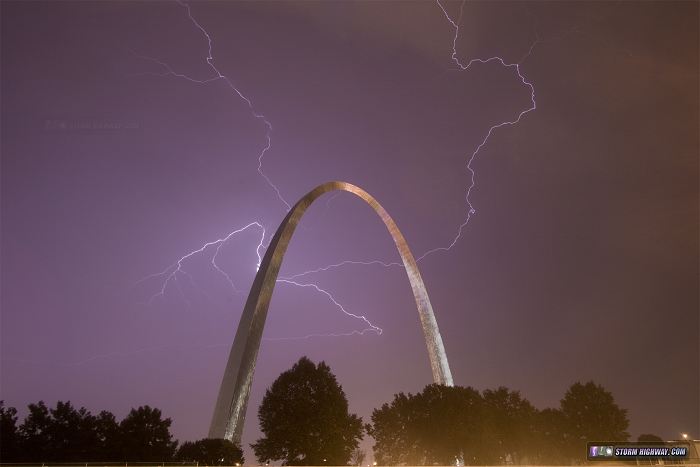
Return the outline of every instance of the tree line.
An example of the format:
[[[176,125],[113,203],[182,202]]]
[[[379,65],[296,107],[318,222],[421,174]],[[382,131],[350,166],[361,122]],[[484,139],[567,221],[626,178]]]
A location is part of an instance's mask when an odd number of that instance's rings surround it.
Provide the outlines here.
[[[14,407],[5,407],[4,402],[0,400],[0,462],[34,462],[39,463],[56,462],[165,462],[172,461],[197,462],[210,465],[243,463],[243,453],[239,446],[222,439],[204,439],[193,442],[186,442],[179,446],[170,432],[171,418],[163,418],[160,409],[144,406],[131,410],[125,418],[118,422],[113,414],[105,410],[95,416],[84,408],[77,409],[69,402],[58,401],[54,408],[50,408],[42,401],[28,406],[28,413],[22,423],[18,425],[17,412]]]
[[[481,392],[469,387],[450,387],[433,384],[426,387],[418,394],[396,394],[393,400],[372,411],[371,423],[363,424],[361,418],[349,412],[345,393],[324,361],[317,365],[304,356],[289,370],[281,374],[267,391],[258,412],[261,430],[264,436],[252,445],[259,462],[277,461],[285,465],[362,465],[366,455],[357,448],[365,433],[374,438],[374,459],[380,465],[426,465],[579,464],[586,460],[586,441],[627,441],[629,437],[627,412],[616,404],[611,393],[593,382],[573,384],[567,391],[557,409],[538,410],[518,392],[502,387]]]
[[[575,383],[569,388],[557,409],[538,410],[518,392],[502,387],[481,392],[469,387],[451,387],[430,385],[418,394],[397,394],[392,401],[375,410],[372,415],[372,423],[367,425],[367,432],[375,439],[374,452],[378,463],[390,465],[454,465],[458,462],[467,465],[531,464],[558,465],[580,463],[586,459],[586,442],[595,440],[616,441],[628,441],[626,411],[616,405],[611,394],[599,385],[590,382],[585,384]]]
[[[374,438],[374,460],[380,465],[426,465],[579,464],[585,462],[587,441],[625,441],[629,440],[627,411],[618,406],[610,392],[594,382],[575,383],[568,388],[557,408],[537,409],[518,392],[504,387],[481,391],[470,387],[429,385],[417,394],[396,393],[392,400],[373,411],[370,423],[365,424],[359,416],[350,413],[345,393],[327,364],[302,357],[292,368],[282,373],[267,390],[258,411],[258,417],[263,436],[251,445],[259,463],[279,462],[285,465],[362,465],[366,456],[358,447],[365,434]],[[93,415],[84,408],[76,409],[68,402],[58,402],[55,408],[49,408],[42,402],[29,405],[29,412],[22,424],[18,425],[16,411],[0,402],[0,458],[3,462],[184,461],[210,465],[244,463],[241,447],[224,439],[207,439],[179,444],[170,433],[171,419],[162,417],[160,410],[146,406],[134,409],[119,423],[109,411]],[[653,435],[642,435],[639,439],[661,440]]]

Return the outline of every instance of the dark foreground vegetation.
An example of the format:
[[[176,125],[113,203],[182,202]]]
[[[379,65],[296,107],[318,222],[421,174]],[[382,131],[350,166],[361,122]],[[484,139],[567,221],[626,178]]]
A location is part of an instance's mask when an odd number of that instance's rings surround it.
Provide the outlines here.
[[[76,409],[68,402],[58,401],[55,408],[49,408],[42,402],[28,405],[29,413],[21,424],[17,424],[16,408],[6,407],[0,400],[0,462],[35,462],[39,463],[82,462],[151,462],[184,461],[215,465],[221,463],[231,465],[244,462],[241,448],[228,441],[219,439],[205,439],[194,442],[185,442],[179,448],[170,431],[171,419],[162,418],[161,410],[145,406],[134,409],[119,423],[111,412],[103,411],[95,416],[84,408]]]
[[[442,465],[454,465],[457,459],[472,465],[529,464],[556,465],[582,463],[586,457],[586,442],[595,440],[618,441],[628,440],[626,411],[616,405],[611,394],[594,383],[576,383],[569,388],[557,409],[536,410],[519,392],[501,388],[480,392],[468,387],[427,386],[420,394],[397,394],[393,401],[373,411],[371,424],[366,428],[376,441],[374,448],[376,460],[381,464],[429,465],[435,463]]]
[[[374,457],[379,465],[454,465],[459,461],[467,465],[532,464],[576,464],[585,461],[586,442],[595,440],[618,441],[629,440],[627,412],[616,405],[612,395],[602,387],[591,382],[573,384],[562,398],[559,408],[539,410],[517,392],[503,387],[481,392],[469,387],[449,387],[431,384],[418,394],[397,393],[392,401],[373,411],[370,424],[362,425],[360,417],[348,413],[348,404],[342,389],[325,363],[315,364],[304,357],[275,381],[267,392],[260,407],[258,416],[264,437],[252,445],[259,462],[277,461],[287,465],[334,465],[359,464],[365,456],[356,449],[365,432],[374,438]]]
[[[264,436],[251,445],[259,463],[277,462],[287,465],[363,465],[367,454],[357,448],[365,433],[374,438],[374,458],[379,465],[454,465],[458,462],[468,465],[539,464],[580,464],[585,461],[586,441],[628,441],[628,413],[616,404],[611,393],[593,382],[572,384],[566,392],[557,408],[537,409],[518,392],[502,387],[481,392],[469,387],[426,386],[419,394],[400,393],[372,413],[371,423],[363,424],[362,419],[349,411],[346,396],[329,366],[323,362],[316,364],[304,356],[289,370],[281,374],[266,392],[257,416]],[[95,416],[83,408],[77,410],[68,402],[59,402],[51,410],[42,402],[30,404],[27,418],[18,426],[15,409],[5,407],[0,401],[0,461],[5,462],[84,462],[169,461],[196,462],[207,465],[243,463],[243,454],[239,446],[222,439],[206,439],[178,444],[170,433],[171,419],[162,417],[160,410],[146,406],[134,409],[120,422],[106,410]],[[652,435],[641,435],[650,439],[660,439]]]

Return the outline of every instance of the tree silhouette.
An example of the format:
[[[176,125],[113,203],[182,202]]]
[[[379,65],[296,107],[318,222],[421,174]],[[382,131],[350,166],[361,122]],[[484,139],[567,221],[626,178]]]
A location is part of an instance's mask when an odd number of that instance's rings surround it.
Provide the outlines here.
[[[121,459],[128,461],[166,461],[172,459],[177,447],[177,442],[172,440],[172,436],[169,430],[171,425],[171,418],[162,419],[160,409],[143,406],[136,409],[132,409],[125,419],[121,421],[119,427],[121,442]]]
[[[379,463],[385,465],[453,465],[460,457],[466,465],[533,464],[559,464],[580,463],[586,459],[586,441],[624,441],[628,439],[626,411],[618,407],[610,393],[594,383],[576,383],[570,387],[562,401],[560,409],[546,409],[539,411],[517,392],[501,387],[494,390],[486,390],[481,394],[470,388],[430,385],[417,395],[398,393],[392,402],[372,411],[372,425],[367,426],[368,433],[375,439],[374,454]]]
[[[280,460],[286,465],[346,465],[350,459],[352,451],[357,448],[363,432],[362,421],[356,415],[348,413],[348,404],[344,392],[328,366],[323,362],[316,365],[306,357],[302,357],[291,369],[283,372],[266,392],[258,413],[261,429],[265,436],[252,445],[258,461],[262,463]]]
[[[106,411],[102,411],[94,419],[95,441],[92,460],[97,461],[117,461],[121,460],[121,433],[119,425],[111,412]]]
[[[478,392],[470,387],[450,387],[434,384],[425,387],[423,391],[414,397],[414,412],[411,418],[412,427],[411,431],[417,434],[416,446],[412,451],[420,456],[414,460],[424,465],[437,463],[443,465],[454,465],[457,458],[468,456],[475,458],[481,457],[478,446],[481,440],[479,436],[479,421],[483,415],[483,403]]]
[[[569,456],[577,461],[583,461],[586,456],[586,442],[591,441],[627,441],[629,437],[627,430],[629,423],[626,410],[619,407],[615,402],[612,394],[599,385],[592,382],[583,383],[577,382],[570,387],[561,401],[561,411],[564,417],[567,436],[567,448]]]
[[[177,451],[176,460],[187,462],[195,462],[206,465],[234,465],[243,464],[244,460],[243,453],[240,447],[231,441],[224,439],[211,439],[207,438],[192,442],[184,442]]]
[[[56,462],[101,460],[100,457],[106,448],[106,444],[115,442],[113,438],[100,440],[100,436],[97,430],[97,418],[84,408],[76,409],[68,402],[58,401],[55,408],[49,409],[42,400],[38,403],[28,405],[29,413],[19,428],[21,440],[22,461],[43,462]]]
[[[376,440],[373,449],[375,458],[380,465],[398,465],[406,463],[417,465],[415,459],[419,456],[414,452],[417,442],[417,433],[411,422],[413,415],[416,411],[415,404],[412,394],[397,393],[391,404],[385,403],[378,409],[374,410],[371,418],[373,423],[366,426],[366,431]]]
[[[527,452],[529,463],[543,465],[563,465],[570,462],[567,451],[567,444],[569,436],[566,431],[566,421],[562,412],[557,409],[547,408],[538,412],[535,416],[535,420],[530,443]]]
[[[380,465],[430,465],[434,464],[453,465],[458,457],[462,457],[466,460],[477,461],[480,456],[480,443],[483,402],[478,392],[471,388],[451,387],[433,384],[428,386],[417,395],[398,393],[390,404],[385,404],[379,409],[374,410],[372,416],[372,425],[368,425],[367,430],[375,440],[374,455]]]
[[[40,462],[52,460],[49,456],[48,450],[52,443],[50,432],[51,417],[48,408],[42,400],[35,404],[29,404],[28,407],[29,412],[20,426],[19,431],[24,441],[22,446],[23,456],[23,461],[36,462]]]
[[[4,462],[88,462],[92,461],[121,462],[128,460],[145,461],[168,461],[172,459],[177,443],[173,441],[169,431],[170,419],[162,420],[160,411],[147,406],[134,409],[119,425],[112,413],[103,410],[96,417],[84,408],[75,409],[70,402],[58,401],[55,408],[50,408],[42,401],[28,406],[28,413],[21,425],[17,426],[16,409],[4,407],[4,402],[0,400],[0,459]]]
[[[20,456],[21,440],[17,425],[17,412],[15,408],[11,407],[5,407],[3,400],[0,400],[0,462],[17,462],[21,460]]]
[[[518,391],[511,391],[504,387],[500,387],[495,390],[485,390],[482,395],[484,405],[483,409],[482,430],[480,461],[493,465],[505,463],[520,463],[520,459],[530,454],[531,445],[537,411],[530,402],[523,398]]]
[[[52,440],[51,449],[55,460],[67,460],[86,461],[91,460],[97,440],[95,429],[95,418],[83,407],[77,410],[68,402],[58,401],[55,409],[50,410],[51,415],[50,434]]]

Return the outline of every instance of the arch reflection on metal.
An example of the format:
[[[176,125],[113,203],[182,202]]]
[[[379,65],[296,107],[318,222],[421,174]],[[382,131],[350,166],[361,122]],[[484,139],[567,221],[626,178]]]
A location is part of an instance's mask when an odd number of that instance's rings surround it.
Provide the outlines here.
[[[209,431],[209,438],[224,438],[240,443],[252,381],[264,326],[271,298],[285,252],[298,223],[311,203],[328,191],[342,190],[354,194],[371,206],[383,221],[397,246],[409,279],[417,307],[427,346],[429,358],[435,383],[452,386],[453,382],[442,340],[427,292],[414,257],[396,224],[386,211],[372,196],[362,189],[347,182],[334,181],[320,185],[300,199],[291,209],[279,227],[269,245],[250,290],[238,327],[225,370]]]

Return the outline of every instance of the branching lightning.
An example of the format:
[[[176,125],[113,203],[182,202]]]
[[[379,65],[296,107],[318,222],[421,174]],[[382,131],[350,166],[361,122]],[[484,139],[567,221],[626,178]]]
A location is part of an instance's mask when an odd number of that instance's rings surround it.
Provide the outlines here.
[[[437,5],[454,31],[452,42],[452,49],[451,58],[461,72],[467,71],[475,64],[484,64],[496,62],[505,68],[514,70],[520,82],[530,90],[531,106],[519,112],[516,118],[498,123],[490,127],[485,136],[476,147],[468,156],[466,167],[469,174],[469,184],[466,192],[465,199],[467,206],[467,214],[465,219],[458,227],[455,235],[450,243],[446,246],[440,246],[429,249],[415,259],[419,262],[432,254],[438,252],[447,252],[455,246],[461,237],[464,229],[470,221],[476,210],[470,199],[472,191],[476,185],[476,173],[472,166],[477,156],[490,139],[494,131],[505,126],[511,126],[519,123],[524,116],[537,108],[534,85],[522,74],[520,66],[532,53],[536,45],[540,42],[539,37],[531,44],[526,54],[516,63],[507,63],[503,58],[496,56],[485,58],[475,58],[470,60],[465,64],[460,60],[457,49],[460,31],[460,25],[465,0],[460,4],[460,12],[457,22],[452,18],[440,0],[436,0]],[[375,260],[366,261],[346,260],[334,264],[298,273],[289,278],[297,278],[350,265],[378,265],[383,267],[404,266],[400,263]]]
[[[291,206],[282,195],[280,190],[263,171],[263,158],[270,149],[272,144],[271,134],[272,130],[272,124],[264,115],[256,110],[251,100],[226,76],[213,64],[212,37],[193,15],[189,4],[180,0],[176,0],[178,4],[185,8],[189,19],[195,27],[201,31],[207,41],[207,55],[205,59],[208,65],[214,73],[213,77],[198,79],[176,71],[168,64],[156,58],[134,53],[137,57],[157,64],[165,70],[160,73],[146,73],[161,76],[170,76],[183,79],[196,84],[208,84],[222,79],[234,93],[246,103],[252,115],[263,123],[266,129],[265,138],[266,143],[258,155],[258,173],[275,192],[279,200],[289,212]],[[170,266],[160,273],[152,274],[138,282],[143,282],[149,279],[166,277],[162,283],[160,290],[149,299],[149,304],[158,297],[164,297],[168,288],[172,283],[176,284],[183,299],[189,304],[184,292],[179,284],[179,276],[186,276],[191,283],[195,284],[194,280],[191,275],[184,270],[183,263],[194,256],[202,254],[211,247],[215,247],[211,260],[212,267],[225,278],[235,293],[240,293],[230,275],[218,265],[216,261],[222,247],[234,236],[254,226],[258,227],[261,231],[261,237],[256,249],[258,259],[256,270],[260,267],[261,259],[261,249],[265,248],[264,244],[265,236],[265,228],[260,222],[254,221],[239,229],[230,232],[225,236],[216,240],[206,243],[199,248],[191,251],[180,258]],[[347,333],[325,334],[311,334],[306,336],[294,338],[278,338],[274,340],[305,339],[312,337],[363,335],[367,332],[382,333],[382,329],[374,325],[365,317],[348,312],[335,298],[330,292],[314,283],[300,283],[288,278],[281,278],[277,281],[304,288],[311,288],[317,292],[326,296],[333,304],[337,308],[346,315],[362,321],[368,326],[360,331],[354,331]]]
[[[484,59],[480,58],[471,59],[466,65],[460,60],[457,51],[457,45],[460,30],[459,21],[455,22],[444,7],[440,0],[435,1],[454,30],[451,58],[461,71],[467,71],[475,64],[486,64],[492,62],[498,62],[505,68],[513,68],[520,82],[530,89],[531,106],[521,111],[514,120],[500,122],[490,127],[486,135],[469,157],[466,167],[469,173],[470,181],[465,198],[468,207],[466,218],[458,228],[456,235],[448,246],[438,247],[430,249],[417,258],[417,262],[437,251],[449,251],[459,240],[463,231],[476,211],[470,199],[471,192],[476,185],[475,174],[472,164],[481,150],[485,146],[496,129],[506,126],[511,126],[519,123],[523,116],[537,108],[534,87],[521,72],[520,63],[531,54],[538,41],[533,42],[528,52],[519,63],[507,63],[503,58],[496,56]],[[460,10],[460,20],[464,3],[462,2]]]
[[[477,64],[499,63],[503,68],[513,70],[518,79],[530,91],[531,105],[518,113],[515,118],[498,123],[490,127],[485,136],[472,152],[468,153],[466,166],[469,176],[469,184],[466,191],[467,216],[458,228],[450,244],[429,249],[417,258],[418,262],[436,252],[447,252],[457,244],[476,210],[471,201],[471,194],[476,185],[476,174],[472,164],[497,129],[519,123],[524,116],[537,108],[534,86],[523,75],[520,67],[523,61],[531,54],[539,39],[532,43],[527,53],[519,62],[511,63],[500,57],[474,58],[465,63],[458,57],[457,46],[460,35],[460,26],[464,3],[461,4],[459,18],[455,21],[450,15],[440,0],[436,0],[437,5],[453,30],[451,58],[461,72],[467,71]],[[274,191],[287,210],[292,208],[282,195],[280,190],[263,171],[263,158],[272,146],[272,124],[263,114],[257,111],[251,100],[238,89],[214,64],[211,36],[193,15],[189,4],[181,0],[176,0],[178,4],[185,8],[188,18],[207,40],[207,51],[206,62],[213,72],[214,76],[204,79],[197,79],[178,72],[161,60],[141,55],[136,56],[157,64],[163,68],[164,72],[151,74],[180,78],[200,85],[223,80],[234,93],[245,102],[254,118],[262,122],[266,129],[264,146],[258,155],[258,173]],[[260,229],[261,237],[256,249],[259,267],[261,259],[261,250],[265,248],[265,229],[260,222],[254,221],[242,228],[231,232],[222,238],[206,243],[199,248],[191,251],[160,273],[145,277],[142,281],[152,278],[164,278],[159,292],[151,297],[151,301],[156,298],[165,296],[167,289],[175,282],[184,298],[178,279],[181,275],[194,283],[193,279],[183,268],[183,263],[194,256],[201,254],[212,247],[214,252],[211,258],[212,267],[227,280],[235,293],[240,293],[230,276],[217,264],[216,259],[223,245],[235,235],[253,227]],[[327,297],[335,307],[348,316],[364,321],[366,327],[361,331],[332,334],[309,334],[301,339],[324,336],[336,336],[363,335],[367,332],[382,333],[382,329],[374,325],[364,316],[351,313],[329,292],[314,283],[298,282],[299,278],[351,265],[362,266],[376,265],[387,268],[396,266],[403,267],[402,263],[376,260],[364,261],[345,260],[334,264],[279,278],[280,282],[303,288],[308,288]],[[300,338],[266,338],[270,340],[287,340]]]
[[[261,253],[266,233],[265,229],[261,223],[254,221],[239,229],[233,231],[229,233],[224,237],[206,243],[199,248],[191,251],[180,258],[162,272],[149,275],[142,279],[136,284],[141,283],[153,278],[161,277],[165,277],[159,292],[155,294],[149,299],[149,304],[158,297],[164,297],[168,287],[172,282],[178,283],[178,275],[184,275],[192,280],[191,275],[184,270],[184,262],[194,256],[204,252],[211,247],[215,247],[210,262],[213,268],[224,277],[236,293],[240,292],[236,287],[230,275],[217,264],[216,260],[222,246],[230,239],[237,234],[241,233],[251,228],[256,227],[261,231],[260,240],[257,246],[256,251],[258,261],[256,267],[259,267],[262,259]]]

